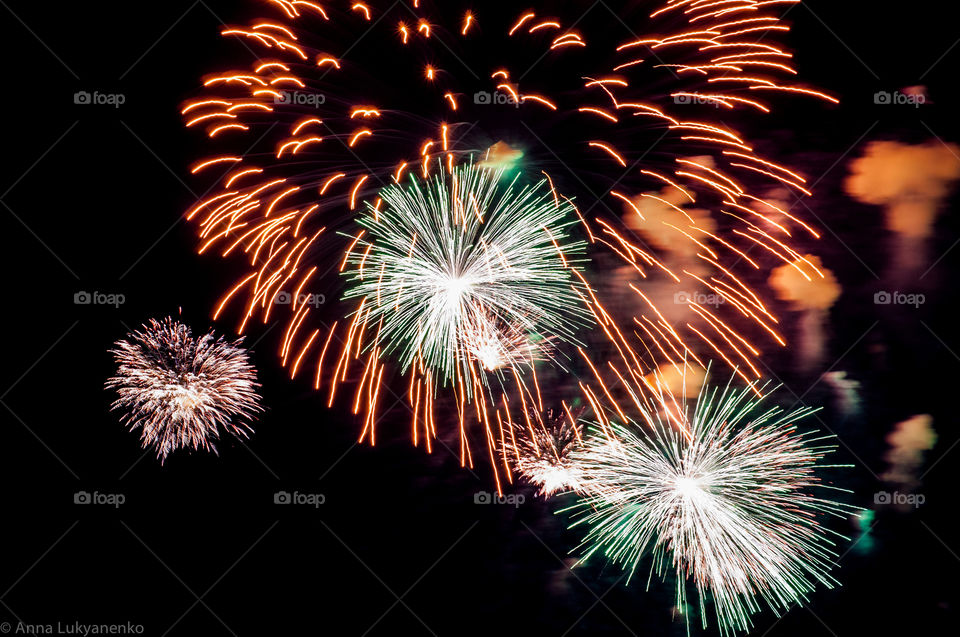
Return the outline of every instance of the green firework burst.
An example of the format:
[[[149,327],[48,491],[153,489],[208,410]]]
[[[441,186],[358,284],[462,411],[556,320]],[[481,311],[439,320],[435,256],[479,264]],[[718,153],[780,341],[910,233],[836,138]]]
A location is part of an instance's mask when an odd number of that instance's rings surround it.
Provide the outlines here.
[[[833,488],[821,482],[815,472],[830,466],[821,462],[835,447],[798,432],[794,423],[815,411],[806,407],[788,411],[765,407],[755,385],[739,389],[730,387],[703,389],[691,413],[682,414],[688,431],[682,432],[664,416],[651,414],[652,427],[612,424],[610,433],[595,433],[571,458],[580,466],[584,497],[568,510],[576,517],[572,526],[589,528],[580,547],[581,561],[601,557],[626,569],[632,576],[649,553],[651,560],[650,573],[663,577],[672,570],[678,581],[677,608],[686,608],[688,580],[697,591],[703,625],[707,626],[706,600],[712,599],[717,622],[724,634],[751,628],[751,615],[760,610],[761,600],[778,615],[806,598],[818,584],[831,588],[837,583],[829,574],[836,557],[832,532],[820,524],[824,516],[847,516],[857,508],[813,495],[814,491]]]
[[[502,172],[470,163],[424,178],[412,174],[406,183],[387,186],[380,193],[383,203],[381,211],[369,205],[359,222],[366,232],[351,252],[346,299],[362,299],[361,311],[367,325],[376,326],[378,334],[373,345],[398,358],[404,370],[419,361],[439,379],[452,380],[458,365],[465,376],[473,361],[489,371],[509,368],[552,357],[555,344],[576,342],[576,331],[589,322],[589,313],[580,298],[582,285],[572,270],[583,262],[584,243],[571,237],[570,226],[577,221],[572,203],[556,197],[544,182],[520,186],[519,176],[506,180]]]

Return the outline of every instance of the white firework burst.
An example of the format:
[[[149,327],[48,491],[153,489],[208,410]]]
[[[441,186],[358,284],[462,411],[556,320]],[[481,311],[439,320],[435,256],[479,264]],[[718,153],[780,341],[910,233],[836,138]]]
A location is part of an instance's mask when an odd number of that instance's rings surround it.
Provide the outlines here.
[[[589,321],[589,313],[578,297],[579,281],[571,271],[582,258],[584,243],[570,239],[568,229],[577,220],[571,203],[556,198],[543,182],[523,187],[500,172],[469,163],[424,179],[412,174],[408,183],[388,186],[379,192],[384,204],[382,211],[371,207],[359,221],[366,233],[351,252],[350,286],[344,297],[363,299],[358,311],[366,325],[377,326],[376,344],[384,353],[397,355],[404,370],[419,360],[440,378],[453,379],[458,363],[467,377],[470,360],[491,371],[540,360],[552,354],[544,345],[558,341],[575,342],[575,332]]]
[[[508,455],[513,453],[513,463],[519,474],[528,482],[539,487],[538,494],[548,497],[557,493],[571,491],[582,492],[584,474],[578,462],[571,458],[571,454],[582,442],[583,424],[578,420],[585,408],[579,407],[573,410],[556,411],[550,409],[541,417],[532,417],[526,425],[515,424],[516,445],[507,450]]]
[[[677,604],[682,609],[686,604],[685,580],[691,580],[698,594],[704,627],[706,623],[705,600],[712,597],[716,618],[723,633],[750,629],[750,615],[760,610],[760,599],[777,614],[804,600],[817,584],[832,587],[837,583],[829,574],[835,559],[833,532],[820,523],[825,515],[846,516],[858,509],[813,494],[815,489],[833,488],[821,482],[815,472],[829,466],[820,462],[834,448],[798,432],[793,423],[813,412],[807,407],[785,413],[777,408],[763,409],[753,386],[737,389],[704,388],[692,413],[683,414],[686,432],[652,414],[653,427],[611,425],[611,429],[588,438],[584,447],[574,452],[573,458],[583,470],[584,498],[571,508],[577,519],[573,526],[587,525],[581,562],[598,555],[629,570],[631,577],[648,551],[652,554],[651,570],[663,576],[672,569],[678,579]]]
[[[462,328],[462,355],[477,361],[484,370],[491,371],[523,365],[529,365],[552,358],[550,344],[553,339],[547,338],[537,341],[523,328],[515,324],[509,324],[490,314],[474,313],[467,317]]]
[[[220,428],[236,436],[247,437],[252,430],[250,426],[255,414],[262,411],[255,369],[250,362],[247,350],[241,347],[242,338],[230,343],[211,332],[196,339],[188,326],[169,317],[161,321],[152,319],[139,331],[129,333],[126,340],[119,340],[111,351],[118,365],[117,374],[106,382],[106,388],[117,390],[118,396],[111,409],[122,411],[121,421],[132,430],[140,429],[143,448],[153,447],[162,462],[174,450],[187,447],[216,451],[214,443],[219,437]]]

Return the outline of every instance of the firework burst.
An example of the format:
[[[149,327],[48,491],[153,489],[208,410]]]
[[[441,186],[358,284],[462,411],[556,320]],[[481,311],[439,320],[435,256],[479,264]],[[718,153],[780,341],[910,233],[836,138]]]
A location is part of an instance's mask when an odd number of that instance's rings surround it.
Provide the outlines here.
[[[470,312],[462,326],[462,351],[467,356],[477,361],[484,370],[491,372],[507,368],[511,369],[551,359],[553,350],[552,344],[555,339],[551,337],[539,339],[533,338],[523,327],[528,324],[526,320],[515,323],[509,323],[492,314],[483,315],[477,312]]]
[[[589,321],[570,270],[585,246],[583,242],[569,241],[567,227],[577,221],[571,206],[554,200],[544,183],[520,188],[516,178],[505,181],[503,173],[467,164],[422,180],[413,174],[407,184],[389,186],[380,192],[385,207],[378,211],[372,205],[359,222],[367,234],[351,251],[347,298],[362,299],[357,311],[367,326],[377,326],[377,337],[365,347],[397,355],[405,370],[418,360],[438,378],[468,377],[475,362],[488,371],[534,362],[549,350],[537,350],[536,343],[555,340],[574,342],[576,329]]]
[[[161,461],[178,448],[204,449],[215,453],[220,428],[235,436],[246,437],[252,431],[250,424],[255,414],[262,411],[254,367],[250,364],[247,350],[241,347],[241,339],[231,343],[211,332],[196,339],[189,327],[168,317],[161,321],[151,320],[142,330],[130,333],[126,340],[119,340],[111,351],[118,365],[117,375],[107,380],[106,387],[117,391],[119,397],[112,405],[112,409],[122,412],[121,421],[132,430],[140,429],[143,448],[153,447]]]
[[[610,430],[593,435],[573,457],[584,472],[583,484],[589,494],[572,507],[577,525],[589,527],[581,548],[583,561],[599,556],[634,573],[647,553],[652,553],[651,569],[662,577],[672,570],[678,579],[677,606],[686,607],[686,580],[690,580],[698,593],[701,616],[706,627],[706,600],[711,597],[718,624],[724,633],[751,628],[750,615],[760,610],[760,599],[777,614],[800,602],[819,584],[830,587],[837,583],[828,573],[835,563],[831,531],[819,523],[822,516],[846,516],[855,508],[813,495],[815,490],[827,488],[814,473],[827,466],[820,461],[835,448],[798,432],[793,423],[811,413],[809,407],[786,412],[776,408],[763,408],[753,386],[737,390],[728,386],[724,389],[706,388],[697,400],[685,433],[655,416],[653,428],[610,424]]]
[[[583,406],[570,410],[565,404],[562,411],[549,410],[542,416],[537,412],[524,426],[516,425],[516,443],[506,450],[520,476],[528,482],[539,487],[539,494],[548,497],[557,493],[569,491],[582,492],[584,474],[579,464],[571,459],[571,453],[582,444],[583,424],[578,420],[585,410]]]

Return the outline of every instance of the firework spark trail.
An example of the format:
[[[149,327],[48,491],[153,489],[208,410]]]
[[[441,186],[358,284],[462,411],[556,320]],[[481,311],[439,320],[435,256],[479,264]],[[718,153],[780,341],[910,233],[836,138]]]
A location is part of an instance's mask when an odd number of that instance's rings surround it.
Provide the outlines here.
[[[122,412],[121,421],[132,430],[140,429],[143,448],[153,447],[161,461],[178,448],[202,449],[216,453],[215,441],[219,439],[219,428],[237,437],[247,437],[252,430],[250,426],[255,414],[262,411],[255,370],[249,361],[248,352],[241,347],[242,338],[230,343],[212,332],[196,338],[189,327],[168,317],[161,321],[154,320],[116,343],[113,354],[118,365],[117,374],[106,382],[106,388],[117,390],[118,396],[111,409]]]
[[[595,433],[570,459],[582,471],[581,491],[589,494],[568,510],[576,517],[573,527],[588,527],[581,548],[582,562],[599,556],[626,569],[632,577],[646,555],[651,554],[651,571],[663,577],[671,570],[677,575],[677,607],[686,608],[686,580],[691,580],[697,592],[703,625],[707,623],[706,602],[712,598],[716,619],[723,633],[750,629],[750,615],[760,610],[760,600],[778,614],[806,599],[818,584],[830,587],[837,583],[829,574],[836,557],[830,530],[819,523],[824,516],[848,516],[856,508],[814,495],[814,491],[833,488],[821,482],[815,472],[827,467],[821,460],[836,447],[823,444],[823,440],[799,433],[793,423],[813,412],[809,407],[788,412],[763,406],[752,387],[734,388],[728,385],[724,389],[704,388],[691,413],[683,406],[692,436],[688,439],[656,414],[653,427],[613,424],[613,437]]]
[[[606,32],[579,32],[557,16],[542,15],[537,8],[510,16],[495,8],[465,12],[453,21],[437,9],[386,2],[316,4],[299,0],[266,0],[269,17],[222,30],[224,37],[238,38],[261,55],[251,66],[205,76],[205,95],[183,105],[186,126],[203,131],[226,151],[197,161],[190,172],[203,175],[221,174],[220,187],[190,210],[199,223],[202,251],[244,255],[251,268],[220,301],[215,317],[231,303],[242,303],[240,333],[255,316],[266,322],[273,311],[287,313],[280,355],[295,377],[300,369],[315,366],[315,387],[320,388],[323,364],[331,365],[330,398],[355,374],[348,372],[375,326],[362,318],[375,312],[366,306],[328,332],[316,327],[315,310],[307,301],[330,264],[317,259],[347,214],[384,206],[379,190],[412,174],[449,173],[477,149],[468,132],[478,107],[467,102],[477,83],[439,64],[449,50],[457,58],[480,49],[485,66],[503,56],[484,79],[487,94],[516,105],[517,130],[532,126],[538,138],[576,140],[579,146],[565,155],[566,162],[606,173],[605,205],[642,221],[657,206],[673,216],[648,220],[648,228],[689,243],[697,267],[677,267],[641,243],[622,219],[578,216],[594,250],[610,253],[636,274],[640,287],[630,284],[639,304],[632,323],[605,309],[606,300],[583,279],[582,299],[615,352],[611,360],[587,360],[589,373],[580,386],[600,421],[622,414],[623,405],[656,402],[660,387],[648,375],[665,364],[684,370],[688,359],[704,367],[704,357],[718,357],[745,380],[760,377],[755,335],[783,346],[776,319],[741,271],[768,269],[768,262],[794,264],[800,254],[790,246],[801,236],[818,237],[816,230],[783,208],[750,192],[753,183],[784,187],[805,196],[804,176],[759,155],[737,131],[715,120],[690,117],[691,111],[770,113],[781,97],[837,100],[795,82],[792,55],[773,40],[788,30],[774,11],[790,2],[671,0],[631,25],[635,32],[662,34],[628,39],[608,49]],[[724,300],[721,308],[689,303],[683,316],[666,315],[644,288],[660,278],[683,290],[704,289]],[[372,352],[361,361],[354,408],[365,412],[364,435],[371,435],[384,366]],[[423,418],[427,445],[434,429],[432,395],[419,389],[419,382],[440,383],[442,374],[406,359],[412,371],[409,405]],[[648,144],[632,143],[638,125],[664,133],[671,160],[662,165],[641,164]],[[471,371],[455,381],[460,419],[469,414],[463,401],[483,384]],[[235,139],[266,134],[273,152],[236,152]],[[476,419],[492,432],[493,418],[511,421],[506,402],[494,415],[475,404]],[[567,77],[589,54],[604,59],[588,77]],[[474,315],[475,345],[501,327]],[[522,63],[516,52],[557,61],[546,73]],[[340,263],[342,269],[367,239],[354,230]],[[649,94],[651,74],[671,79],[677,88],[658,94]],[[409,93],[423,96],[423,112],[410,113],[398,105]],[[722,230],[691,213],[695,203],[726,223]],[[570,202],[565,194],[547,174],[555,203]],[[518,391],[522,401],[539,402],[535,385]],[[292,293],[293,303],[279,309],[274,301],[281,292]],[[408,73],[386,74],[407,59]],[[462,461],[471,462],[468,446],[462,445]],[[375,47],[365,58],[360,40]],[[332,350],[337,342],[345,345],[339,357]],[[438,60],[425,68],[422,59]]]

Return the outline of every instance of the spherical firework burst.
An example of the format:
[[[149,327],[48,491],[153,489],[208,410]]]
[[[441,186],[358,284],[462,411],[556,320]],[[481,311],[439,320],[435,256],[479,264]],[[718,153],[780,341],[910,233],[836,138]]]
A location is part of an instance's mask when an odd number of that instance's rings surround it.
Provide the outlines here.
[[[567,227],[577,222],[571,204],[555,201],[544,183],[521,188],[516,179],[506,180],[502,172],[467,164],[422,180],[413,174],[407,183],[382,189],[383,210],[371,208],[358,222],[367,232],[351,251],[347,298],[362,299],[357,312],[363,316],[363,324],[377,331],[367,348],[381,348],[385,354],[396,354],[405,370],[417,362],[445,381],[469,378],[476,363],[488,371],[534,364],[536,343],[557,339],[574,342],[576,329],[586,323],[589,315],[570,270],[585,244],[569,240]]]
[[[121,421],[132,430],[140,429],[143,448],[153,447],[162,462],[174,450],[187,447],[216,451],[214,443],[219,437],[220,428],[236,436],[247,437],[254,414],[261,411],[256,372],[249,360],[248,352],[240,346],[243,339],[230,343],[210,332],[196,339],[188,326],[169,317],[161,321],[152,320],[139,331],[135,331],[116,343],[112,353],[118,365],[117,375],[107,380],[106,387],[117,391],[119,397],[112,405],[112,409],[122,411]]]
[[[579,464],[571,459],[571,453],[582,444],[583,424],[578,420],[586,408],[582,407],[571,409],[564,404],[563,411],[548,410],[542,417],[537,411],[525,425],[516,424],[516,441],[505,452],[510,458],[520,476],[530,483],[539,487],[539,493],[546,497],[562,492],[571,491],[580,492],[583,488],[583,472]]]
[[[625,567],[632,576],[647,552],[652,553],[652,568],[661,576],[672,570],[678,579],[677,606],[686,607],[686,580],[691,580],[698,594],[704,626],[706,598],[712,598],[717,621],[724,633],[750,628],[750,615],[759,610],[760,599],[778,614],[805,599],[818,583],[830,587],[836,582],[828,573],[836,556],[828,529],[820,524],[821,516],[850,514],[855,508],[816,496],[814,490],[828,488],[816,477],[823,457],[834,448],[797,432],[793,423],[811,412],[807,407],[785,412],[777,408],[764,409],[753,386],[735,390],[728,385],[724,390],[706,388],[698,399],[685,431],[654,416],[652,428],[611,424],[610,430],[588,439],[584,448],[574,453],[574,460],[583,468],[586,496],[571,509],[577,518],[573,526],[587,526],[582,561],[597,556]]]

